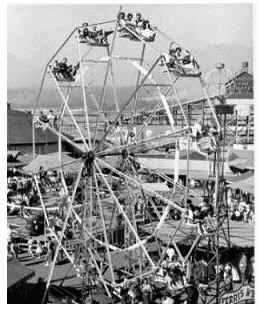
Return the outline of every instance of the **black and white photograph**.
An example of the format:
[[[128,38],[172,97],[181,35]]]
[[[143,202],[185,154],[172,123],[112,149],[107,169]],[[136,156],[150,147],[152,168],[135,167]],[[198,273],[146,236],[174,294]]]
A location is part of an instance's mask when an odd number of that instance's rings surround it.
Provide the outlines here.
[[[254,153],[256,120],[254,116],[255,30],[255,2],[191,2],[187,3],[131,2],[63,2],[47,1],[43,3],[19,1],[6,3],[6,40],[7,76],[3,76],[7,84],[5,104],[7,113],[6,124],[2,135],[7,137],[7,178],[2,177],[7,196],[7,285],[6,304],[251,304],[255,304],[255,180]]]

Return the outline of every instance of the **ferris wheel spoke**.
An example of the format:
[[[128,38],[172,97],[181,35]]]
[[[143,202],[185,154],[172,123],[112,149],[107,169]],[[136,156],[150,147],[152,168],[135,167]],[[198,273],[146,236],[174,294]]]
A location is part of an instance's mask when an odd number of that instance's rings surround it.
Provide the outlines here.
[[[34,183],[35,181],[37,191],[40,199],[41,205],[43,209],[45,219],[48,227],[49,227],[49,220],[45,205],[39,186],[38,181],[36,174],[34,176]]]
[[[169,69],[164,58],[162,58],[162,59],[164,66],[165,66],[169,81],[170,81],[172,89],[178,105],[181,111],[184,118],[185,122],[188,127],[190,127],[190,125],[183,108],[182,103],[179,97],[177,90],[175,86],[175,82],[173,82],[171,75],[169,71]]]
[[[110,251],[108,244],[108,240],[106,228],[105,221],[103,213],[102,206],[100,198],[100,194],[97,180],[96,175],[94,172],[94,180],[96,189],[96,193],[97,203],[99,207],[100,214],[103,228],[105,242],[106,246],[106,250],[108,258],[112,280],[112,284],[115,284],[115,279],[114,275],[112,262],[111,258]]]
[[[66,107],[67,108],[65,103],[64,102],[62,106],[61,106],[58,118],[61,119],[61,123],[62,122],[64,115],[66,111]],[[68,102],[70,94],[71,94],[72,88],[70,85],[69,87],[66,94],[65,98],[64,98],[66,102]],[[60,126],[61,128],[61,125]]]
[[[161,101],[159,101],[154,108],[150,113],[147,119],[148,120],[145,120],[143,125],[142,125],[138,131],[138,133],[136,135],[136,140],[138,140],[138,139],[142,133],[148,125],[150,122],[152,118],[161,107],[163,104],[163,102]],[[169,93],[170,93],[171,89],[170,87],[165,93],[166,98]]]
[[[115,41],[116,36],[117,32],[117,26],[118,28],[117,22],[115,28],[115,33],[114,33],[112,42],[111,47],[111,49],[110,50],[108,46],[107,48],[107,52],[109,59],[108,61],[104,79],[104,82],[101,95],[100,104],[100,109],[103,110],[103,106],[105,97],[105,94],[107,90],[107,82],[111,65],[112,63],[112,58]],[[97,130],[98,130],[100,118],[100,114],[97,115],[95,130],[94,131],[94,132],[93,142],[95,146],[96,140]]]
[[[47,124],[41,121],[36,117],[34,117],[34,122],[36,123],[40,123],[41,126],[47,130],[51,131],[53,133],[71,145],[75,148],[82,152],[82,148],[78,145],[72,141],[66,136],[63,134],[59,132],[55,129]]]
[[[103,284],[105,288],[106,292],[109,297],[111,297],[111,295],[107,285],[107,281],[104,279],[101,271],[98,265],[91,249],[92,248],[87,248],[88,251],[94,264],[99,276],[99,279]]]
[[[99,158],[96,158],[96,160],[100,165],[109,169],[115,173],[131,183],[137,187],[142,189],[148,194],[152,194],[160,200],[164,202],[182,213],[185,211],[179,206],[175,203],[165,198],[161,195],[157,193],[152,190],[148,189],[141,183],[125,174],[121,172],[117,169],[112,166]]]
[[[82,170],[84,166],[84,164],[82,164],[79,170],[76,181],[72,196],[70,200],[68,196],[68,199],[69,205],[65,219],[63,223],[63,226],[60,237],[59,237],[57,246],[55,252],[55,253],[50,270],[48,278],[46,285],[46,290],[44,291],[47,291],[51,281],[53,274],[55,266],[56,261],[58,256],[59,251],[61,247],[62,241],[64,237],[65,230],[67,226],[68,220],[71,215],[71,213],[73,206],[76,190],[78,186],[81,176]],[[44,300],[45,298],[45,293],[43,298]]]
[[[160,57],[157,59],[156,59],[151,68],[150,68],[148,72],[143,78],[139,84],[139,85],[133,92],[130,96],[129,98],[123,106],[118,114],[115,119],[113,125],[109,126],[107,131],[104,135],[100,141],[99,146],[98,144],[95,150],[97,151],[102,143],[110,133],[113,127],[114,129],[115,125],[119,120],[121,116],[126,108],[131,102],[132,100],[135,96],[138,91],[144,83],[155,67],[158,63],[160,59]]]
[[[51,74],[53,79],[60,94],[62,100],[69,113],[70,116],[73,121],[74,124],[83,142],[87,151],[89,150],[89,146],[86,142],[81,130],[77,122],[73,113],[68,104],[68,101],[69,97],[66,99],[58,84],[58,83],[51,70],[49,68],[50,74]]]
[[[113,61],[111,61],[110,66],[110,74],[112,83],[113,93],[115,104],[116,111],[119,112],[120,104],[118,95],[117,91],[117,87],[114,73],[113,68]]]
[[[97,162],[95,162],[95,166],[97,170],[102,178],[112,197],[121,213],[123,216],[125,221],[126,221],[129,228],[135,237],[138,245],[141,247],[145,255],[149,261],[153,268],[155,268],[154,262],[152,260],[145,247],[139,237],[137,232],[132,225],[122,206],[119,202],[113,191],[110,186],[103,174]]]
[[[164,106],[165,109],[168,117],[173,131],[175,131],[175,126],[173,117],[171,112],[165,95],[162,93],[159,85],[149,73],[148,78],[148,79],[154,84],[159,95],[159,97]],[[128,61],[141,73],[145,75],[146,73],[147,75],[147,71],[141,64],[140,66],[137,62],[130,60]],[[173,87],[174,87],[172,79],[170,79],[172,86]],[[170,76],[169,76],[170,78],[172,77]],[[160,56],[159,59],[161,58]]]
[[[82,58],[80,44],[79,40],[79,36],[77,33],[77,41],[79,57],[80,70],[81,84],[83,99],[84,108],[85,122],[87,130],[88,140],[89,148],[91,149],[92,147],[91,136],[89,120],[88,115],[88,108],[86,98],[85,87],[84,78],[84,74],[82,64]]]
[[[138,91],[135,95],[133,102],[131,114],[130,121],[128,127],[128,132],[131,132],[133,128],[133,120],[136,113],[137,104],[139,93]],[[143,43],[141,55],[140,62],[140,66],[142,66],[144,60],[144,56],[146,44],[144,43]],[[141,73],[142,72],[138,71],[137,79],[136,83],[136,87],[138,87],[141,75]],[[129,135],[128,133],[127,140],[127,144],[129,139]]]
[[[156,142],[157,142],[157,146],[155,147],[161,147],[172,143],[172,138],[177,138],[177,137],[182,135],[188,129],[187,127],[171,133],[167,135],[163,134],[151,137],[151,138],[144,139],[140,142],[139,143],[135,142],[130,143],[127,145],[122,145],[110,148],[103,151],[98,152],[95,154],[99,157],[103,157],[111,155],[120,155],[123,149],[127,149],[129,153],[137,153],[146,150],[150,150],[154,148],[154,144],[151,143]]]
[[[101,114],[104,119],[107,125],[109,123],[108,119],[103,111],[100,107],[98,101],[96,97],[92,91],[91,88],[87,83],[85,86],[85,87],[93,103],[97,109],[97,111]]]

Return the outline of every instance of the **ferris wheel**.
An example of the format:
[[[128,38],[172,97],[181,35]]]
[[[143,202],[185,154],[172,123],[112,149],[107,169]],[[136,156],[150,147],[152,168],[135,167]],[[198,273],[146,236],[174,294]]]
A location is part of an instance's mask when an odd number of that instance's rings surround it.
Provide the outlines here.
[[[216,96],[216,95],[220,96],[225,94],[225,84],[229,79],[232,75],[232,73],[226,68],[224,63],[217,63],[215,67],[215,68],[208,72],[205,79],[207,83],[207,89],[210,96]]]
[[[181,220],[174,223],[174,233],[168,237],[167,247],[172,244],[185,267],[196,245],[210,233],[203,235],[197,234],[193,245],[185,256],[180,251],[175,241],[176,235],[185,224],[187,213],[187,198],[190,192],[188,185],[183,189],[186,194],[184,206],[180,206],[174,199],[173,193],[161,194],[146,184],[142,178],[141,167],[136,158],[137,153],[170,144],[174,141],[180,146],[180,137],[187,141],[185,149],[190,150],[191,144],[191,126],[177,90],[177,82],[182,79],[189,78],[197,79],[204,92],[216,124],[216,129],[221,129],[213,106],[206,90],[206,84],[196,63],[189,53],[187,62],[168,64],[167,51],[161,51],[155,44],[157,39],[165,40],[170,46],[170,51],[182,48],[156,27],[150,35],[135,30],[119,18],[112,21],[83,25],[74,29],[47,64],[45,69],[41,87],[35,108],[33,126],[48,130],[59,138],[59,164],[60,185],[65,195],[64,214],[59,234],[51,225],[50,215],[44,201],[36,172],[34,177],[44,214],[48,230],[58,243],[53,263],[50,267],[47,284],[48,289],[55,269],[55,264],[59,251],[63,251],[70,262],[78,269],[82,260],[87,266],[88,272],[82,271],[82,280],[88,280],[93,268],[98,282],[104,287],[107,295],[111,296],[118,284],[116,256],[127,256],[127,261],[122,273],[129,279],[148,276],[157,270],[165,253],[165,248],[161,254],[159,260],[153,258],[147,248],[150,242],[157,239],[157,235],[161,228],[170,224],[172,210],[181,214]],[[61,99],[56,117],[50,116],[47,121],[40,117],[44,88],[50,85],[56,90]],[[79,153],[74,181],[70,186],[66,178],[64,155],[62,151],[63,140]],[[143,132],[159,110],[163,110],[168,118],[171,129],[164,134],[154,135],[148,133],[143,137]],[[64,235],[71,220],[76,222],[75,234],[78,246],[69,251],[64,242]],[[186,125],[180,129],[176,127],[172,109],[179,108]],[[81,145],[69,138],[64,129],[68,118],[73,127],[75,136],[81,141]],[[179,183],[154,169],[152,174],[170,184],[181,187]],[[75,60],[71,65],[66,58],[59,62],[54,62],[70,49],[74,51]],[[148,234],[139,234],[139,222],[149,224]],[[141,117],[144,108],[146,112],[146,117],[137,128],[134,123],[135,117]],[[75,115],[75,107],[82,110],[83,126]],[[99,25],[108,28],[98,30]],[[125,90],[125,85],[130,85],[129,89]],[[83,192],[79,199],[78,191]],[[134,49],[134,55],[129,54]]]

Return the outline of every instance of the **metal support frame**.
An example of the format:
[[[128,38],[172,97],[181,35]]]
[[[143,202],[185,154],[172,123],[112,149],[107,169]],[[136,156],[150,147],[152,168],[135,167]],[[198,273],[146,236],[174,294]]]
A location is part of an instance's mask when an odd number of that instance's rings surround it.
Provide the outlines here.
[[[78,44],[78,50],[80,62],[81,86],[83,94],[83,98],[85,118],[88,134],[88,143],[86,143],[84,136],[77,122],[73,113],[68,104],[70,93],[75,85],[68,83],[69,90],[65,98],[61,88],[63,86],[58,83],[49,67],[51,62],[74,34],[80,27],[75,28],[65,41],[46,65],[34,111],[33,124],[33,158],[36,154],[35,143],[35,122],[37,122],[58,136],[59,140],[59,157],[61,163],[61,140],[64,140],[77,149],[82,150],[77,144],[71,141],[61,132],[41,122],[36,117],[36,110],[38,105],[46,74],[49,71],[53,78],[56,86],[59,91],[63,104],[60,114],[62,118],[67,109],[84,144],[86,152],[90,150],[95,146],[95,150],[96,158],[94,162],[94,174],[91,180],[91,187],[89,192],[90,204],[90,223],[92,219],[93,195],[96,194],[96,200],[99,207],[104,235],[104,242],[98,240],[94,235],[91,224],[89,229],[84,225],[84,221],[77,215],[73,206],[76,191],[80,179],[84,163],[83,161],[77,176],[76,184],[73,191],[72,196],[68,196],[69,208],[64,224],[60,239],[55,234],[54,236],[58,241],[58,247],[55,253],[54,262],[51,268],[43,300],[45,299],[47,290],[49,286],[54,269],[58,252],[61,248],[73,263],[71,258],[61,243],[69,216],[73,214],[78,222],[81,223],[82,231],[92,240],[102,245],[106,248],[108,259],[108,264],[110,268],[112,276],[112,284],[108,283],[102,276],[102,271],[98,266],[94,254],[98,254],[91,248],[86,248],[89,253],[98,273],[100,282],[102,282],[109,297],[111,296],[108,286],[114,286],[115,282],[110,251],[119,249],[109,243],[99,191],[97,176],[100,177],[107,188],[118,209],[120,210],[129,229],[136,239],[136,244],[140,250],[142,250],[152,267],[151,272],[155,270],[155,265],[146,249],[143,241],[138,236],[136,223],[134,219],[130,221],[128,216],[119,202],[117,197],[114,193],[101,169],[101,166],[106,168],[118,175],[134,187],[140,188],[143,194],[153,195],[168,205],[162,215],[158,212],[157,207],[154,207],[159,219],[158,224],[151,236],[155,236],[158,227],[162,225],[171,207],[178,210],[182,213],[182,218],[179,224],[167,245],[172,243],[176,250],[181,260],[186,263],[201,237],[197,236],[187,255],[183,257],[177,245],[174,240],[174,237],[179,230],[185,217],[187,196],[191,191],[188,184],[189,175],[190,125],[182,106],[189,103],[181,103],[175,84],[178,79],[178,76],[174,82],[162,54],[152,43],[145,41],[130,29],[125,26],[124,28],[136,38],[143,43],[142,53],[141,58],[134,58],[117,56],[113,55],[113,50],[118,24],[116,23],[111,49],[107,48],[108,52],[108,59],[101,99],[99,103],[93,94],[89,85],[84,82],[83,62],[97,62],[90,59],[85,60],[81,53],[79,39],[77,34]],[[117,113],[114,124],[118,121],[128,105],[133,101],[133,106],[130,126],[132,127],[133,119],[133,115],[136,111],[138,93],[141,87],[150,86],[156,87],[161,98],[161,102],[152,110],[148,122],[166,99],[168,93],[172,90],[178,105],[165,108],[170,119],[169,114],[171,115],[171,108],[179,107],[183,115],[187,128],[176,132],[172,135],[176,138],[188,130],[187,168],[185,193],[186,197],[185,202],[185,210],[170,200],[165,198],[161,195],[145,188],[139,178],[126,175],[101,159],[102,156],[112,155],[114,151],[118,152],[125,148],[134,150],[138,143],[129,143],[110,149],[98,152],[99,147],[105,140],[114,125],[109,126],[98,145],[95,145],[100,115],[103,114],[103,105],[105,94],[107,80],[110,72],[112,80]],[[138,72],[136,88],[123,106],[119,109],[115,80],[113,72],[112,63],[113,59],[132,61],[139,60],[141,69],[144,59],[144,53],[146,46],[155,52],[158,57],[149,69],[145,71],[143,79],[140,81],[141,70]],[[219,201],[218,197],[219,187],[219,153],[217,153],[216,184],[216,195],[215,208],[217,212],[217,226],[215,246],[215,257],[218,265],[218,257],[220,230],[222,230],[224,219],[220,220],[219,213]],[[86,89],[99,112],[92,145],[88,115],[88,108],[86,100]],[[167,84],[160,84],[153,80],[150,75],[161,59],[166,67],[169,83]],[[200,76],[201,84],[218,129],[220,132],[220,124],[211,101],[206,90],[206,84]],[[49,225],[48,216],[38,185],[36,175],[34,177],[39,194],[47,225]],[[67,195],[68,190],[64,177],[61,171],[61,179]],[[169,85],[169,89],[162,95],[160,87]],[[159,139],[159,136],[154,138],[146,139],[137,145],[145,144],[145,142]],[[156,31],[171,41],[169,37],[164,34],[160,30],[156,29]],[[94,24],[92,25],[98,25],[115,22],[116,20]],[[218,277],[216,280],[217,288],[216,300],[218,303]],[[145,84],[147,79],[151,79],[151,84]],[[172,116],[171,123],[173,129],[174,127],[174,121]],[[146,123],[142,127],[142,131],[144,130]],[[140,276],[146,276],[145,272]],[[95,190],[92,189],[94,184]],[[104,119],[108,122],[107,118]]]

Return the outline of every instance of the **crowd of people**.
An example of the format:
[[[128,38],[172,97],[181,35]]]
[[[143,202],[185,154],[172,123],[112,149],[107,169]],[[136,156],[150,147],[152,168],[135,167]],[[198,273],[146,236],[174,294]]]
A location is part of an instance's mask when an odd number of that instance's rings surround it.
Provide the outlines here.
[[[108,36],[114,32],[113,30],[106,31],[102,29],[97,30],[97,28],[96,26],[92,26],[90,30],[89,27],[89,25],[86,21],[79,30],[78,28],[78,32],[79,38],[80,43],[96,44],[100,44],[107,45],[108,43]]]
[[[125,279],[115,288],[114,297],[117,303],[137,304],[140,303],[159,303],[163,304],[182,303],[197,303],[199,298],[207,294],[210,278],[209,264],[206,259],[201,259],[193,263],[193,268],[187,266],[178,256],[173,246],[169,246],[165,252],[165,255],[158,265],[156,273],[147,278],[135,280],[129,280]],[[190,199],[187,199],[187,213],[184,214],[186,223],[192,225],[198,235],[207,235],[214,232],[215,228],[213,225],[214,209],[209,198],[204,198],[203,202],[197,205]],[[63,228],[66,211],[66,198],[62,199],[66,194],[62,189],[60,176],[58,172],[54,171],[45,171],[42,166],[38,174],[39,185],[42,193],[51,188],[58,191],[62,201],[62,207],[54,215],[50,216],[50,227],[56,234],[59,237]],[[37,191],[33,180],[17,170],[8,174],[8,202],[14,203],[11,192],[18,192],[25,206],[34,206],[29,197],[38,197]],[[32,234],[27,243],[28,245],[28,255],[32,258],[44,258],[46,267],[52,264],[57,246],[57,242],[56,238],[47,236],[46,242],[35,238]],[[231,220],[243,220],[250,223],[251,218],[248,213],[253,207],[253,197],[235,192],[229,198],[227,202],[229,206],[229,212]],[[220,264],[219,269],[214,265],[212,272],[219,272],[221,281],[226,291],[232,291],[235,282],[240,282],[244,276],[241,269],[246,268],[248,262],[241,259],[238,267],[227,261]],[[76,221],[71,218],[66,226],[63,243],[68,240],[76,239],[75,234],[80,228],[76,225]],[[8,254],[15,258],[19,258],[19,249],[13,240],[9,237],[7,246],[8,250]],[[75,267],[78,277],[82,277],[82,273],[86,268],[86,261],[76,255],[72,258],[78,263]],[[135,213],[145,213],[143,202],[141,199],[135,205]],[[178,220],[182,217],[181,213],[172,212],[171,214],[174,219]],[[154,203],[159,207],[160,200],[154,198]],[[183,195],[181,206],[185,208],[185,200]],[[252,282],[254,275],[250,274],[249,280]],[[93,272],[96,268],[92,265]],[[240,211],[240,217],[236,211]],[[93,285],[99,283],[93,281]],[[14,201],[19,203],[22,201]]]
[[[156,35],[155,28],[151,26],[149,21],[145,19],[143,19],[142,15],[139,13],[136,14],[136,18],[137,19],[133,20],[133,14],[128,12],[127,17],[125,13],[126,12],[120,12],[118,16],[119,28],[120,36],[129,38],[132,40],[138,40],[138,37],[136,37],[136,35],[143,39],[146,41],[154,41]]]
[[[125,278],[115,287],[114,294],[117,299],[117,302],[127,304],[152,304],[194,303],[198,303],[199,295],[199,288],[197,283],[191,275],[188,279],[186,273],[186,266],[181,261],[172,246],[170,245],[166,250],[164,258],[161,260],[155,273],[147,277],[141,279],[139,278],[131,280]]]
[[[37,190],[36,184],[32,177],[30,177],[24,173],[17,171],[9,175],[7,179],[7,201],[8,205],[7,209],[9,216],[14,212],[20,211],[18,206],[22,206],[33,207],[39,205],[39,196]],[[43,167],[41,167],[38,176],[38,184],[42,194],[46,193],[46,190],[52,188],[58,192],[62,191],[60,176],[57,171],[44,171]],[[14,206],[12,209],[12,205]]]
[[[233,193],[228,199],[229,211],[229,215],[231,220],[237,221],[241,221],[246,222],[251,225],[254,225],[255,221],[254,204],[254,199],[253,197],[249,199],[247,194],[243,194],[241,196]]]
[[[189,51],[182,48],[174,43],[172,43],[169,48],[169,52],[164,54],[164,59],[167,66],[170,71],[172,70],[175,71],[181,75],[186,76],[190,75],[199,76],[201,75],[199,68],[200,68],[197,62],[194,58]],[[162,64],[163,66],[163,61]]]
[[[33,184],[32,178],[29,177],[23,173],[16,171],[11,173],[7,178],[7,215],[13,215],[19,213],[20,209],[24,206],[34,206],[38,201],[38,196],[36,191],[36,187]]]
[[[55,60],[53,65],[50,66],[52,72],[54,76],[57,81],[67,81],[72,82],[70,81],[75,81],[76,75],[80,67],[80,63],[79,62],[75,65],[70,64],[69,66],[68,64],[68,60],[66,57],[61,60],[62,61]]]

